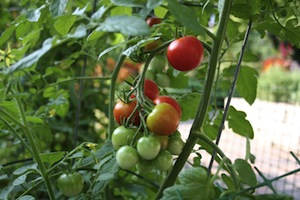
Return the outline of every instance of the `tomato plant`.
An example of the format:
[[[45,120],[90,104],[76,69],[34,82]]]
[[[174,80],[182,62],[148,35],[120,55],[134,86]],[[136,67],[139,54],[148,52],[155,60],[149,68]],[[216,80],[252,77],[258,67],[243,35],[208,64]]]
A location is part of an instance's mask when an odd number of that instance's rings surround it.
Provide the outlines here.
[[[155,158],[158,154],[161,148],[161,145],[159,139],[155,137],[149,136],[144,136],[139,139],[137,143],[137,151],[140,156],[144,159],[147,160],[151,160]]]
[[[137,164],[139,158],[137,150],[131,146],[126,145],[119,148],[116,153],[116,161],[120,168],[124,169],[129,170]]]
[[[113,115],[114,113],[114,118],[117,122],[120,125],[125,123],[126,121],[126,120],[130,119],[130,122],[136,125],[138,125],[140,120],[139,117],[138,111],[135,111],[136,105],[137,107],[137,102],[133,100],[127,103],[126,103],[122,101],[117,102],[115,106],[114,105]]]
[[[254,170],[252,150],[249,145],[255,137],[253,128],[247,118],[247,113],[236,109],[231,104],[232,97],[243,98],[250,106],[255,102],[262,60],[274,52],[283,56],[281,64],[290,69],[300,47],[299,0],[255,1],[214,0],[208,1],[191,0],[187,1],[171,0],[152,1],[120,0],[107,1],[93,0],[69,1],[1,0],[0,13],[0,147],[1,162],[0,167],[0,199],[61,199],[72,195],[71,199],[197,199],[201,200],[218,199],[291,199],[288,195],[280,196],[273,183],[284,177],[300,172],[297,168],[279,176],[266,179],[263,170]],[[245,157],[234,160],[218,146],[225,126],[246,140]],[[183,141],[178,131],[185,122],[192,127],[186,131],[187,140]],[[264,186],[269,187],[274,194],[257,195],[257,189]],[[211,157],[209,163],[202,162],[203,155]],[[76,170],[81,172],[65,174],[61,172]],[[226,105],[219,107],[219,101],[223,104],[226,96]],[[297,163],[300,159],[292,153]],[[280,49],[274,49],[278,41]],[[271,37],[275,45],[269,43]]]
[[[131,128],[127,128],[123,126],[119,126],[113,131],[111,141],[112,139],[112,144],[116,150],[118,149],[122,146],[126,145],[130,145],[134,136],[136,132],[136,130]]]
[[[84,181],[82,175],[77,172],[72,172],[74,173],[64,173],[60,175],[57,181],[57,186],[61,193],[66,196],[70,197],[78,195],[82,190],[84,185]]]
[[[203,59],[204,55],[204,49],[202,44],[196,37],[190,36],[186,36],[175,40],[168,46],[167,53],[167,57],[169,62],[171,66],[178,70],[183,71],[187,71],[191,70],[200,65]]]

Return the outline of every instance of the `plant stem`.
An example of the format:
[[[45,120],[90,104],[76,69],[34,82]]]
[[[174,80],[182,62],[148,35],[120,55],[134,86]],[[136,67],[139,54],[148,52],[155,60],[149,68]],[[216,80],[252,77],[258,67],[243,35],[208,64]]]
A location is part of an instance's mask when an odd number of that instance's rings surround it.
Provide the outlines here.
[[[26,119],[26,117],[25,112],[20,99],[19,98],[15,98],[17,103],[18,108],[21,115],[21,117],[23,124],[23,130],[28,140],[31,147],[33,156],[37,163],[41,174],[45,183],[48,193],[50,200],[54,200],[55,199],[51,184],[50,180],[49,179],[48,173],[43,163],[36,145],[31,131],[29,128],[29,125]]]
[[[222,133],[224,126],[228,113],[230,106],[231,101],[235,88],[238,77],[239,72],[240,72],[242,60],[247,42],[250,31],[251,30],[252,22],[253,21],[249,20],[247,31],[246,31],[242,47],[239,57],[236,70],[234,75],[234,79],[232,83],[228,97],[224,111],[218,132],[218,133],[215,144],[218,145],[220,141]],[[216,150],[214,150],[209,165],[208,170],[209,174],[213,166],[214,159],[216,154]]]
[[[174,184],[175,181],[179,173],[183,167],[187,160],[198,139],[198,135],[199,131],[203,124],[209,103],[210,98],[212,90],[213,83],[221,49],[225,35],[226,31],[227,22],[229,18],[231,3],[232,5],[232,0],[226,0],[224,3],[223,10],[220,16],[220,21],[219,25],[213,45],[212,51],[209,62],[209,66],[208,73],[206,77],[206,82],[204,88],[199,106],[197,112],[194,122],[190,131],[190,134],[182,151],[169,174],[161,186],[156,196],[156,200],[157,199],[161,198],[164,189]]]
[[[111,135],[114,129],[114,123],[113,109],[115,101],[115,89],[118,75],[121,68],[122,64],[126,57],[126,55],[122,54],[120,54],[117,61],[116,66],[112,74],[111,79],[109,98],[108,119],[109,117],[108,134],[108,138],[111,138]],[[124,50],[128,47],[127,46],[126,44],[123,50]]]

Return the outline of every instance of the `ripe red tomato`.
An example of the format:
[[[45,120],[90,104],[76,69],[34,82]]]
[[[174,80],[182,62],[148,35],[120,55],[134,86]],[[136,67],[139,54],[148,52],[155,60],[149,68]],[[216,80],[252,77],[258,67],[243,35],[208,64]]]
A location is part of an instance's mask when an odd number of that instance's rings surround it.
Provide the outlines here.
[[[149,79],[145,79],[144,82],[144,92],[147,97],[152,100],[153,100],[157,97],[158,97],[160,92],[158,87],[156,83],[153,81]]]
[[[154,133],[158,135],[169,135],[175,132],[176,131],[180,121],[180,117],[177,111],[174,107],[167,103],[161,103],[156,105],[155,105],[153,110],[151,111],[147,117],[146,122],[148,128]]]
[[[152,26],[155,24],[160,24],[161,23],[161,19],[157,17],[148,17],[146,21],[146,22],[150,28]]]
[[[177,111],[180,117],[181,117],[182,113],[181,107],[177,101],[173,98],[169,96],[159,96],[152,101],[156,104],[165,103],[167,103],[173,106]]]
[[[114,117],[118,124],[123,125],[126,119],[127,120],[130,116],[131,114],[134,110],[137,104],[137,101],[133,100],[135,101],[131,101],[127,103],[126,103],[122,101],[117,102],[117,103],[115,106],[113,111]],[[132,123],[135,125],[139,125],[140,122],[139,113],[140,112],[136,111],[130,121]]]
[[[144,82],[144,91],[145,97],[146,95],[149,99],[153,100],[157,97],[158,97],[160,92],[158,87],[156,83],[153,81],[149,79],[145,79]],[[133,92],[130,96],[131,99],[134,99],[136,96]]]
[[[196,37],[192,36],[186,36],[175,40],[171,42],[167,49],[167,58],[171,66],[180,71],[188,71],[193,69],[199,65],[200,65],[203,59],[204,53],[204,49],[202,44]]]
[[[57,186],[61,193],[69,197],[78,195],[82,190],[84,185],[84,181],[82,175],[77,172],[72,173],[67,174],[65,173],[61,174],[57,181]]]

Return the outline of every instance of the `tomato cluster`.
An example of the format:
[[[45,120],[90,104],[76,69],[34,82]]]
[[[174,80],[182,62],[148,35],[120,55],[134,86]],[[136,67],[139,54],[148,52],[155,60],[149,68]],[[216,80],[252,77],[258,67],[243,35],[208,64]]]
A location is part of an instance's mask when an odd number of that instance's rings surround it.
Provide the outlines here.
[[[173,164],[173,155],[177,155],[180,154],[184,144],[177,129],[179,124],[182,113],[181,107],[177,101],[170,96],[160,94],[159,88],[155,82],[146,78],[143,82],[143,90],[139,92],[139,88],[133,85],[128,95],[129,97],[127,102],[122,101],[118,101],[114,108],[114,117],[119,126],[116,127],[111,136],[112,143],[116,151],[116,160],[120,168],[127,170],[131,169],[135,166],[137,170],[144,170],[146,166],[163,171],[169,170]],[[137,82],[141,81],[139,78]]]
[[[116,150],[116,160],[120,168],[127,170],[134,170],[135,168],[140,172],[146,172],[151,170],[155,168],[161,171],[167,171],[172,167],[173,163],[173,156],[181,153],[184,143],[181,137],[179,131],[175,134],[167,136],[161,136],[153,134],[147,135],[142,134],[136,129],[128,128],[123,127],[125,126],[120,126],[115,129],[112,136],[112,141],[113,145]]]

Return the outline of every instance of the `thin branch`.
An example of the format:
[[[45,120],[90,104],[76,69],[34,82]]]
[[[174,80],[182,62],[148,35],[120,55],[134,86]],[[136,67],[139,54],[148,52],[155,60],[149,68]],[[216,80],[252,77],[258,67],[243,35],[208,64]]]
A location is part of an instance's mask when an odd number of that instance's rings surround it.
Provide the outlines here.
[[[241,51],[238,61],[236,70],[234,75],[234,79],[232,83],[232,84],[228,97],[224,111],[224,112],[221,123],[219,127],[218,134],[216,139],[216,143],[218,146],[221,137],[224,126],[228,113],[231,101],[234,91],[238,77],[241,67],[242,60],[247,42],[250,31],[251,30],[252,22],[250,19],[249,21],[247,30],[245,34],[244,40]],[[213,166],[214,159],[216,154],[216,151],[214,150],[209,164],[208,171],[210,173]]]

